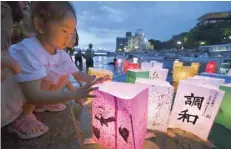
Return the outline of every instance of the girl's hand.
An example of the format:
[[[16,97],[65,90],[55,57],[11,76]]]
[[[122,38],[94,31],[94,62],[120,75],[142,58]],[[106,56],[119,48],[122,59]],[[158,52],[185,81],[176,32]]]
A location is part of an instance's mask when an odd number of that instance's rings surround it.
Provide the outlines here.
[[[98,89],[98,87],[91,87],[94,86],[96,83],[97,85],[98,79],[97,79],[93,81],[89,83],[88,83],[85,85],[81,87],[76,89],[76,95],[75,100],[77,100],[77,102],[82,99],[87,98],[94,98],[98,96],[95,95],[91,95],[90,92],[91,92]]]

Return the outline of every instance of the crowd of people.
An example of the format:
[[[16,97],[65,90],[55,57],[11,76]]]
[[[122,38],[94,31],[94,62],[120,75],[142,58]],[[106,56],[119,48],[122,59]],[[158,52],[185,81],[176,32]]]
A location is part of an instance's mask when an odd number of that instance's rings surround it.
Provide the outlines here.
[[[66,108],[65,102],[73,100],[80,104],[83,98],[92,98],[97,97],[89,93],[97,89],[92,85],[108,80],[107,76],[97,79],[77,69],[82,70],[82,55],[80,50],[76,55],[75,58],[78,63],[78,69],[66,51],[71,49],[78,44],[78,36],[76,27],[77,19],[75,10],[70,2],[58,1],[60,2],[48,1],[35,1],[30,3],[21,1],[15,2],[1,2],[1,89],[1,108],[2,112],[1,121],[1,127],[6,126],[10,132],[17,134],[22,139],[30,139],[38,137],[44,134],[49,130],[48,126],[37,119],[33,112],[41,112],[48,111],[52,112],[61,111]],[[93,67],[93,59],[94,53],[92,49],[93,45],[89,44],[89,48],[85,53],[86,63],[87,67]],[[86,85],[76,88],[69,79],[68,75],[72,75],[78,82],[86,82]],[[69,90],[65,91],[61,90],[65,85]],[[23,27],[24,33],[19,33]],[[25,26],[30,26],[30,29]]]

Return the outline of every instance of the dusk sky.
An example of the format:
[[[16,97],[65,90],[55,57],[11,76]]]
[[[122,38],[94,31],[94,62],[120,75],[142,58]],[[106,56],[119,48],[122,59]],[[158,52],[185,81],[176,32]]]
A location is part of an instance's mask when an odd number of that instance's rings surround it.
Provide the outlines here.
[[[79,43],[79,47],[82,48],[86,47],[89,43],[93,43],[96,50],[101,47],[111,51],[115,51],[116,37],[124,37],[126,32],[130,31],[134,34],[137,29],[142,29],[148,39],[155,39],[163,41],[169,40],[173,35],[188,31],[195,26],[197,22],[197,18],[201,16],[206,13],[210,12],[231,11],[231,2],[189,2],[158,2],[73,2],[76,10],[77,18],[77,28],[80,38]]]

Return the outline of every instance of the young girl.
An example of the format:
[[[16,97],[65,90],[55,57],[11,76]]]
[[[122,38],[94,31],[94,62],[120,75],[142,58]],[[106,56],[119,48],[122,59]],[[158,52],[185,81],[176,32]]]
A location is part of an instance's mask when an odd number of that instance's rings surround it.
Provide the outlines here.
[[[94,77],[86,75],[85,73],[79,72],[67,53],[63,50],[69,43],[76,26],[76,18],[74,9],[69,2],[36,2],[32,2],[31,16],[33,25],[36,30],[36,35],[26,39],[10,47],[10,52],[11,56],[16,59],[21,66],[22,72],[16,76],[16,81],[19,82],[23,93],[26,99],[21,116],[10,125],[9,130],[17,134],[20,138],[29,139],[37,137],[42,135],[48,131],[48,127],[36,119],[32,113],[35,109],[35,105],[40,105],[36,110],[38,113],[46,110],[51,111],[59,111],[64,110],[66,106],[59,103],[69,101],[74,99],[78,101],[81,99],[89,97],[95,97],[94,95],[90,95],[88,93],[98,88],[92,88],[91,86],[100,81],[102,81],[102,77],[98,80],[94,81]],[[72,74],[76,80],[90,83],[78,89],[72,88],[73,91],[60,92],[60,90],[64,85],[68,84],[68,74]]]

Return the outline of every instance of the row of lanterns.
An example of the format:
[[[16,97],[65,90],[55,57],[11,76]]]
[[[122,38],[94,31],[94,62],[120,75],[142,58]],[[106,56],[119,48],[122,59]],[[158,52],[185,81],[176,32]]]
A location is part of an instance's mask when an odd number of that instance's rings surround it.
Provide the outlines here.
[[[137,149],[141,149],[144,143],[147,129],[160,131],[166,133],[168,128],[181,128],[181,129],[192,133],[200,138],[204,141],[206,141],[221,104],[222,114],[220,111],[216,121],[231,130],[230,111],[226,106],[231,104],[231,84],[221,85],[225,83],[231,83],[228,79],[217,79],[206,76],[197,76],[200,65],[200,63],[192,63],[191,66],[183,66],[183,62],[175,61],[173,67],[173,87],[167,80],[168,69],[163,69],[163,64],[155,61],[142,63],[142,64],[125,61],[123,70],[126,75],[126,83],[116,82],[110,81],[97,85],[100,89],[94,92],[98,97],[92,101],[92,123],[93,137],[96,142],[102,145],[106,148],[113,149],[120,149],[124,148]],[[112,72],[96,68],[89,68],[89,74],[98,77],[109,75],[112,79],[113,75]],[[178,89],[174,101],[174,91],[178,86]],[[172,112],[171,110],[172,104],[173,105]],[[222,99],[225,104],[222,104]]]

